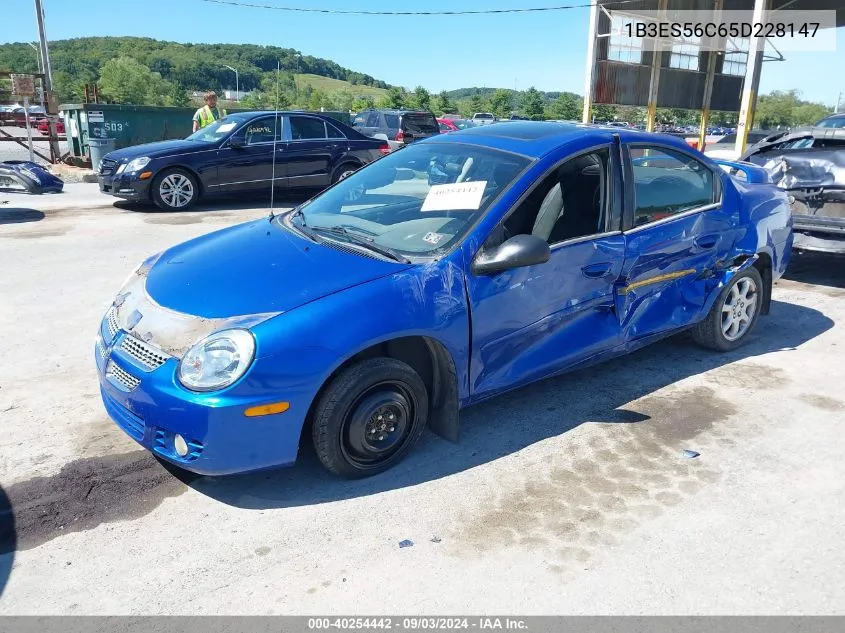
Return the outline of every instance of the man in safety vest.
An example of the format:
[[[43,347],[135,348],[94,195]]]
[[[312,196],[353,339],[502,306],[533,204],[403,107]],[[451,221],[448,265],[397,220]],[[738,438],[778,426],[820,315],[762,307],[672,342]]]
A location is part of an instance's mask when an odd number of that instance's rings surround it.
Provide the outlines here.
[[[217,95],[213,92],[207,92],[204,96],[204,100],[206,105],[196,111],[193,117],[193,131],[195,132],[227,115],[225,110],[217,107]]]

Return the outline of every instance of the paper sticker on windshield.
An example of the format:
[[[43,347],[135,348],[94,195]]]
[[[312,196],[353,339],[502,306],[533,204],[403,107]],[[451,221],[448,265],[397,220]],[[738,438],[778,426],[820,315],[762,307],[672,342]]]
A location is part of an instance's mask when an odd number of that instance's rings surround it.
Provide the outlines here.
[[[219,126],[217,130],[218,133],[225,133],[231,130],[236,126],[236,122],[229,122],[231,123],[226,123]]]
[[[421,208],[421,212],[434,211],[461,210],[478,210],[486,187],[487,181],[470,182],[438,185],[432,186]]]
[[[445,235],[433,232],[428,232],[422,239],[426,242],[435,245],[443,239],[444,236]]]

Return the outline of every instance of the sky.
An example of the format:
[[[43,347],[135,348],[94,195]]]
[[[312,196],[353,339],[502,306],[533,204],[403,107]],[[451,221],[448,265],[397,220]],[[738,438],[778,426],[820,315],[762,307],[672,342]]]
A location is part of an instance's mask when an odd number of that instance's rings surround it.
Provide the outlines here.
[[[164,40],[200,43],[246,43],[294,48],[307,55],[331,59],[340,65],[410,89],[420,84],[434,92],[474,86],[524,89],[533,86],[540,90],[584,92],[585,65],[589,8],[552,12],[471,16],[359,16],[293,13],[264,9],[219,5],[196,0],[145,0],[140,3],[98,0],[43,0],[48,39],[53,40],[82,36],[141,36]],[[837,29],[837,52],[789,52],[786,61],[764,63],[760,91],[799,89],[805,99],[835,105],[839,92],[845,92],[845,29]],[[255,3],[332,9],[407,10],[409,6],[425,10],[486,9],[581,4],[586,0],[429,0],[421,5],[389,0],[250,0]],[[33,0],[3,0],[0,43],[38,39]]]

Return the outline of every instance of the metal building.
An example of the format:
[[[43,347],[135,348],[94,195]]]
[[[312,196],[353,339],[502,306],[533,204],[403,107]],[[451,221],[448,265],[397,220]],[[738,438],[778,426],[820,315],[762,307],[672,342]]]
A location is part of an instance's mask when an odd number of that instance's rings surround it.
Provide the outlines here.
[[[653,131],[657,107],[696,109],[702,110],[699,146],[703,146],[710,110],[739,112],[737,131],[737,151],[743,153],[752,123],[766,45],[764,37],[699,37],[671,39],[650,38],[646,40],[622,36],[623,26],[634,21],[653,22],[656,16],[669,18],[675,11],[693,11],[719,24],[727,12],[743,11],[756,23],[774,22],[784,12],[826,11],[835,13],[835,23],[823,24],[822,28],[845,27],[845,0],[635,0],[591,0],[583,122],[590,122],[593,103],[647,107],[647,128]]]

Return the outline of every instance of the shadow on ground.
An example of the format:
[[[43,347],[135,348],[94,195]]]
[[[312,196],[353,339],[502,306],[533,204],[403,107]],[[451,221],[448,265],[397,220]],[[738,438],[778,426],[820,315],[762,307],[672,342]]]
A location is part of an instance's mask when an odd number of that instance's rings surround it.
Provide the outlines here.
[[[783,279],[808,284],[845,289],[845,257],[841,256],[817,253],[805,253],[800,255],[793,255],[788,269]]]
[[[266,207],[269,214],[270,206],[270,199],[268,194],[244,194],[236,197],[215,198],[212,200],[199,202],[188,210],[184,211],[163,211],[151,203],[141,203],[122,201],[115,201],[114,207],[123,210],[147,214],[152,218],[174,218],[187,215],[210,213],[222,213],[233,211]],[[306,201],[314,194],[310,192],[298,192],[292,193],[286,192],[274,198],[273,207],[279,209],[286,209]]]
[[[25,208],[14,208],[0,208],[0,226],[10,224],[16,224],[37,222],[45,218],[45,213],[37,210]]]
[[[263,473],[219,478],[200,477],[191,484],[195,490],[228,504],[248,508],[273,508],[312,504],[372,494],[441,478],[491,461],[553,436],[560,435],[586,422],[649,424],[649,418],[623,408],[629,403],[677,381],[721,367],[740,360],[780,351],[788,353],[831,328],[834,322],[816,309],[775,301],[769,317],[762,319],[745,346],[725,355],[704,350],[683,333],[624,357],[586,369],[543,381],[462,411],[460,443],[454,445],[427,432],[411,456],[390,471],[369,479],[351,482],[338,479],[324,472],[308,442],[294,468]]]

